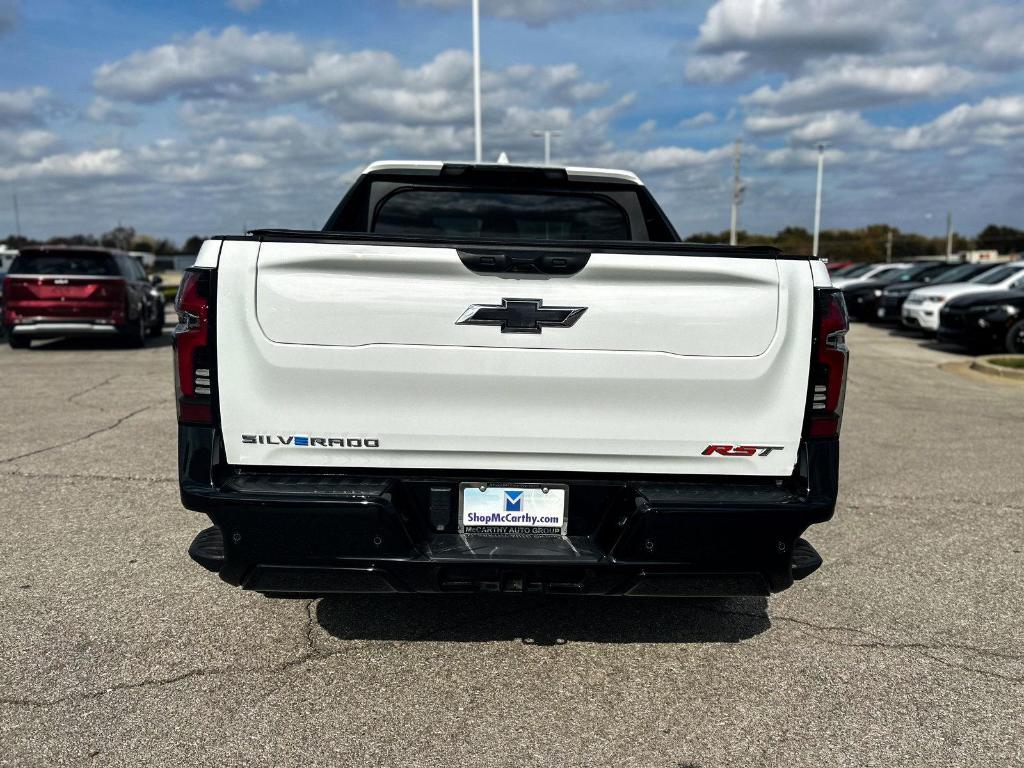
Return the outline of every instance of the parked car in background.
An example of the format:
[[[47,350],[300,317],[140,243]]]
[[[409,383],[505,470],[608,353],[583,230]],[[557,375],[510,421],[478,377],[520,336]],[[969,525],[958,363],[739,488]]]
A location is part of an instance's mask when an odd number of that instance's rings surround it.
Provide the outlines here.
[[[937,331],[939,326],[939,314],[945,303],[954,298],[994,290],[1015,290],[1024,289],[1024,261],[1017,261],[1001,265],[967,282],[930,286],[917,289],[911,292],[904,303],[902,310],[902,321],[905,326],[933,333]]]
[[[884,263],[868,265],[866,270],[836,277],[834,275],[832,282],[834,287],[841,290],[858,282],[862,282],[873,279],[878,279],[887,274],[895,274],[902,270],[912,267],[912,263]]]
[[[868,271],[876,266],[875,264],[863,264],[851,263],[848,265],[829,272],[831,278],[835,280],[841,277],[854,277]]]
[[[152,269],[155,276],[159,277],[161,281],[160,288],[166,301],[173,302],[180,284],[184,270],[191,266],[195,260],[195,255],[156,256],[153,262]]]
[[[143,346],[146,335],[159,335],[164,325],[164,298],[146,275],[141,263],[122,252],[108,249],[72,246],[37,246],[23,248],[3,282],[4,301],[2,321],[12,348],[27,348],[32,340],[68,336],[119,336],[132,346]]]
[[[843,289],[844,297],[851,317],[860,320],[874,319],[877,314],[877,304],[885,287],[889,285],[921,280],[931,275],[940,273],[948,269],[948,265],[943,262],[928,261],[915,264],[905,269],[885,271],[873,278],[853,282]]]
[[[923,278],[900,282],[886,286],[877,301],[875,322],[896,324],[900,323],[903,304],[913,290],[929,285],[948,284],[969,281],[1000,265],[997,261],[983,263],[969,263],[948,264],[944,270],[927,275]]]
[[[826,262],[826,266],[830,274],[830,275],[837,276],[847,270],[857,266],[854,262],[848,261],[840,261],[836,262]]]
[[[950,300],[941,310],[937,337],[942,341],[959,345],[975,353],[991,351],[1024,354],[1024,291],[985,291]]]

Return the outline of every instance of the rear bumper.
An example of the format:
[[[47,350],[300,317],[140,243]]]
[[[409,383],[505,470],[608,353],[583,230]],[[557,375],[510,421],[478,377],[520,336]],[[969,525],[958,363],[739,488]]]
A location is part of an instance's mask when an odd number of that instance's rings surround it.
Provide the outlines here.
[[[933,332],[937,330],[939,323],[939,306],[936,304],[931,304],[909,305],[905,303],[902,309],[902,322],[904,326]]]
[[[830,519],[835,508],[838,473],[838,440],[809,440],[801,446],[799,465],[791,478],[751,481],[720,477],[696,478],[468,473],[389,473],[265,472],[223,465],[215,429],[198,427],[179,427],[179,462],[182,502],[187,508],[207,514],[215,525],[195,540],[189,554],[228,583],[263,592],[314,595],[344,592],[532,592],[646,595],[715,595],[764,594],[780,591],[814,570],[821,560],[800,536],[809,525]],[[457,487],[463,480],[563,483],[569,487],[568,536],[536,538],[459,535],[457,528]]]
[[[34,321],[21,323],[11,326],[6,330],[13,336],[20,336],[36,338],[49,338],[61,336],[84,335],[113,335],[117,333],[117,328],[110,322],[105,323],[89,321]]]

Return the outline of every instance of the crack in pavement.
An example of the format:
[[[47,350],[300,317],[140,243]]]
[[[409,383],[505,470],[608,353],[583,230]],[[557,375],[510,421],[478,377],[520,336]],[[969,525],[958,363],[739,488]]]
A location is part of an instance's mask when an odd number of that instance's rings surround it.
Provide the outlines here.
[[[107,409],[85,403],[75,403],[76,399],[105,386],[119,378],[124,374],[117,374],[97,384],[89,387],[79,392],[68,397],[65,401],[70,404],[82,405],[90,409],[102,412],[107,412]]]
[[[314,607],[318,599],[308,600],[305,608],[307,619],[305,630],[305,639],[308,650],[298,656],[268,667],[228,665],[209,667],[202,667],[164,678],[147,678],[140,681],[117,683],[99,690],[80,692],[73,692],[55,699],[0,697],[0,705],[17,706],[32,708],[51,708],[62,704],[95,700],[112,693],[174,684],[192,678],[212,677],[257,672],[268,675],[284,673],[313,661],[328,660],[347,653],[351,646],[347,643],[334,650],[318,650],[313,639],[316,623]],[[478,622],[512,618],[536,609],[534,605],[518,607],[497,617],[491,615],[474,617],[452,625],[427,630],[417,637],[389,642],[390,647],[401,647],[417,642],[430,641],[436,633],[457,631]],[[285,680],[268,691],[264,698],[268,698],[285,686],[289,681]]]
[[[784,615],[775,615],[770,618],[774,621],[788,623],[820,632],[834,632],[854,634],[870,638],[869,642],[832,642],[840,647],[891,650],[918,651],[921,656],[949,667],[1008,682],[1024,684],[1024,678],[962,664],[933,654],[927,651],[950,651],[1003,661],[1024,661],[1024,655],[1011,654],[970,645],[954,643],[896,642],[887,640],[879,635],[862,629],[840,625],[823,625]],[[750,618],[761,618],[760,615],[737,611],[725,611],[702,607],[703,610],[720,614],[742,616]],[[804,632],[803,634],[820,639],[825,639],[814,632]]]
[[[78,479],[87,480],[137,482],[151,484],[177,483],[177,477],[137,476],[105,475],[78,473],[37,473],[18,470],[0,472],[0,476],[15,477],[30,479],[63,480],[74,480]]]
[[[47,452],[79,443],[101,434],[115,430],[129,419],[143,412],[157,407],[154,403],[131,412],[124,416],[119,418],[112,424],[98,429],[79,437],[11,457],[0,459],[0,464],[5,464]]]

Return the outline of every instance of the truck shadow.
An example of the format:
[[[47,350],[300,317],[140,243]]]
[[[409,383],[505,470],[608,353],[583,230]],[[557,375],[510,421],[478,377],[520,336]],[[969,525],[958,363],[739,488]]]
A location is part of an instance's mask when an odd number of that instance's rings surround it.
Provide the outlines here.
[[[442,595],[364,596],[329,596],[320,601],[315,612],[318,623],[333,637],[344,640],[368,639],[373,640],[455,642],[520,641],[525,644],[560,645],[576,641],[604,643],[671,643],[738,642],[766,631],[771,626],[765,597],[721,598],[606,598],[594,597]]]

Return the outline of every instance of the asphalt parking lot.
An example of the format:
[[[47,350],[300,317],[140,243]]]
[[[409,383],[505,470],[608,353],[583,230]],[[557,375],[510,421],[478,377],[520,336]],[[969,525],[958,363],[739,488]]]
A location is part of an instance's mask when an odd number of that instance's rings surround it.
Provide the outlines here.
[[[1024,764],[1024,473],[1024,385],[958,370],[963,357],[875,328],[857,326],[850,334],[852,358],[844,431],[840,506],[835,521],[809,530],[826,563],[812,578],[771,599],[674,601],[489,598],[332,598],[314,602],[273,600],[227,587],[187,559],[185,549],[206,519],[182,509],[177,499],[175,425],[168,337],[137,351],[60,341],[27,352],[0,348],[0,722],[0,765],[433,766],[1016,766]]]

